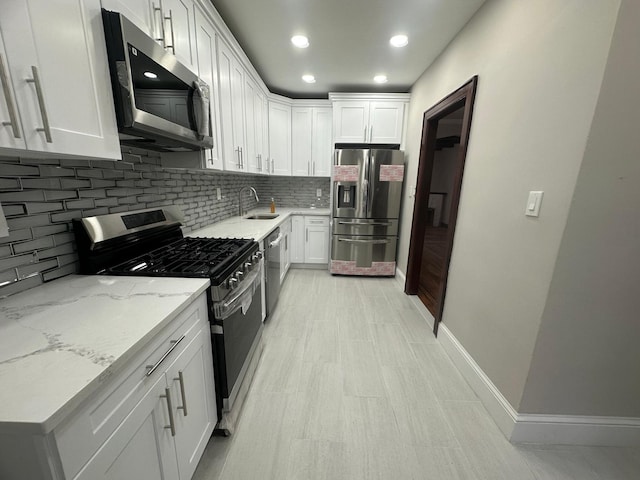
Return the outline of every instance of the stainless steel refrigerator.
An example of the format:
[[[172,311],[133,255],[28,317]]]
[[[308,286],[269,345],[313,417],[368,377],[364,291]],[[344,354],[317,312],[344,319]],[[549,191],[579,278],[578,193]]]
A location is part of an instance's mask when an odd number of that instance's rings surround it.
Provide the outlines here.
[[[331,226],[332,230],[330,262],[330,273],[335,274],[348,275],[391,276],[395,275],[398,226],[404,170],[404,155],[402,151],[384,148],[336,148],[332,176]]]

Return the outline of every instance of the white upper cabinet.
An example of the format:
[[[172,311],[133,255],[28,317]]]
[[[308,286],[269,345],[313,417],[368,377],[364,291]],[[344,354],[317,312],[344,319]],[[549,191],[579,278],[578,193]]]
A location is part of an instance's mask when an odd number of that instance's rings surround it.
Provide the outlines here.
[[[260,88],[256,88],[254,102],[254,115],[253,119],[255,138],[255,152],[257,167],[257,173],[264,174],[268,174],[268,141],[267,102],[265,94]]]
[[[291,176],[291,106],[275,101],[270,100],[268,108],[269,122],[269,173],[276,175]]]
[[[409,100],[409,94],[396,94],[372,95],[368,99],[366,94],[351,95],[343,94],[330,94],[330,98],[333,102],[334,143],[381,143],[400,144],[402,141],[404,124],[405,110]]]
[[[56,2],[44,0],[3,0],[0,18],[0,34],[4,42],[4,51],[0,50],[0,71],[2,83],[0,110],[3,122],[10,121],[12,125],[1,125],[0,148],[25,148],[31,151],[117,159],[121,158],[106,55],[99,0]]]
[[[212,149],[207,149],[204,153],[204,167],[214,169],[223,170],[223,165],[220,146],[220,133],[218,95],[216,36],[214,29],[201,11],[197,8],[195,12],[196,38],[198,66],[198,75],[210,86],[210,118],[214,145]]]
[[[0,97],[0,146],[8,148],[25,149],[26,147],[24,136],[16,102],[15,92],[9,75],[7,57],[1,34],[0,36],[0,80],[1,84]]]
[[[244,72],[243,68],[231,50],[222,40],[218,37],[218,56],[220,100],[220,113],[224,169],[231,171],[246,171],[244,128],[244,101],[243,94]]]
[[[155,5],[154,16],[157,38],[164,38],[163,42],[165,49],[172,52],[178,59],[182,63],[192,71],[197,72],[196,39],[194,21],[195,17],[194,13],[195,7],[194,2],[189,0],[163,0],[158,2],[160,6]]]
[[[310,107],[296,106],[296,100],[292,109],[292,176],[331,176],[331,160],[333,147],[332,140],[332,107]]]
[[[159,0],[155,0],[153,4],[148,0],[101,0],[102,8],[120,13],[142,30],[148,35],[153,37],[155,30],[153,10],[154,7],[161,9]]]

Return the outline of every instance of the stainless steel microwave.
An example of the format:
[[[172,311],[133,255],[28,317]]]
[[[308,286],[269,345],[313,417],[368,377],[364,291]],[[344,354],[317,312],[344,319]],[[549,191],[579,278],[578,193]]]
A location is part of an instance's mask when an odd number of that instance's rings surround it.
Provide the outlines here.
[[[119,13],[103,9],[102,13],[115,110],[121,144],[150,150],[175,152],[206,149],[213,146],[210,116],[210,87],[162,47],[125,17]]]

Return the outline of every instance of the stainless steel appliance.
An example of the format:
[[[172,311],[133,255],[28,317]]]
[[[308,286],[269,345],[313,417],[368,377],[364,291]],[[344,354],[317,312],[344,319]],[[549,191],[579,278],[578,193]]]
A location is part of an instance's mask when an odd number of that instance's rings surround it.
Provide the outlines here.
[[[214,357],[214,368],[219,425],[225,424],[225,416],[230,415],[236,403],[243,404],[238,396],[244,378],[250,379],[253,373],[250,368],[252,358],[259,345],[262,332],[262,319],[261,282],[263,263],[257,242],[245,239],[223,239],[182,237],[180,212],[171,206],[73,220],[82,274],[191,277],[210,278],[211,286],[207,293]],[[232,416],[237,417],[237,410]]]
[[[398,225],[404,169],[404,154],[396,148],[392,150],[389,146],[369,145],[336,145],[332,178],[332,204],[330,272],[334,274],[350,275],[395,276]]]
[[[209,104],[211,99],[209,86],[151,38],[121,14],[102,9],[102,13],[117,123],[122,144],[159,151],[180,151],[199,150],[213,146]]]
[[[278,300],[280,289],[280,271],[281,267],[280,258],[280,246],[283,236],[280,231],[280,228],[276,228],[265,238],[266,278],[266,293],[267,315],[272,313]]]

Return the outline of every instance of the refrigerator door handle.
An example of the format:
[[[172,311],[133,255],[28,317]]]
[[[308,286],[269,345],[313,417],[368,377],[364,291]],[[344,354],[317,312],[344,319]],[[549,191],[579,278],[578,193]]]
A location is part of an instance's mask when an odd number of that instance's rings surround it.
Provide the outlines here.
[[[377,244],[385,244],[390,243],[389,240],[379,239],[372,240],[364,239],[356,239],[342,238],[338,238],[338,241],[350,243],[356,243]]]
[[[338,224],[345,225],[366,226],[390,226],[393,224],[386,222],[369,222],[365,223],[357,222],[339,221]]]
[[[367,179],[364,179],[362,189],[363,187],[363,204],[365,209],[366,215],[367,217],[369,213],[369,207],[368,205],[369,201],[368,196],[369,198],[369,183]]]

